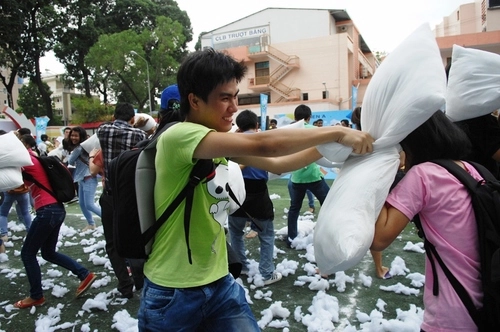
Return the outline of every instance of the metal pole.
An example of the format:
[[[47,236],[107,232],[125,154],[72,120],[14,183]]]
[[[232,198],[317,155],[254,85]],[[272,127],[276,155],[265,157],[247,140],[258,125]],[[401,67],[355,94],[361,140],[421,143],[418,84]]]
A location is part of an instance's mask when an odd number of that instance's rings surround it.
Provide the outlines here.
[[[150,85],[149,70],[149,66],[147,60],[136,52],[132,50],[133,51],[130,51],[131,54],[137,56],[145,61],[147,68],[147,81],[148,91],[149,103],[149,107],[150,115],[153,116],[152,106],[151,93]]]

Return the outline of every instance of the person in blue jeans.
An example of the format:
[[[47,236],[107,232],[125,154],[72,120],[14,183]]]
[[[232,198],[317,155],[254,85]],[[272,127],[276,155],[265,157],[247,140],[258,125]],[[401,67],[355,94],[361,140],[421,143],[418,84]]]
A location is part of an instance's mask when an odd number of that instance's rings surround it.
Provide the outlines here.
[[[322,205],[329,191],[329,187],[324,179],[319,167],[315,162],[307,166],[295,171],[291,174],[289,190],[291,203],[288,215],[288,235],[286,241],[288,247],[292,247],[292,241],[298,236],[298,219],[304,198],[308,190],[314,194]],[[306,105],[300,104],[302,105],[297,106],[294,112],[295,121],[305,120],[305,128],[311,128],[311,130],[316,130],[314,126],[309,124],[312,113],[311,109]]]
[[[313,213],[315,212],[314,197],[313,193],[309,190],[306,190],[307,199],[308,199],[309,212]],[[292,189],[292,185],[291,176],[290,177],[287,185],[288,187],[289,194]]]
[[[248,272],[248,261],[245,252],[246,251],[243,239],[245,225],[249,218],[246,214],[250,211],[252,217],[256,219],[262,229],[257,231],[260,243],[260,252],[259,271],[262,276],[265,286],[281,280],[282,276],[279,272],[275,271],[275,267],[273,262],[274,250],[274,238],[275,238],[273,221],[274,217],[274,208],[268,192],[267,183],[268,179],[268,175],[267,171],[252,167],[241,165],[245,185],[246,195],[246,200],[242,203],[242,207],[228,217],[229,231],[231,241],[231,245],[239,257],[243,265],[242,272]],[[244,110],[236,118],[237,131],[247,134],[255,133],[258,129],[258,119],[257,115],[249,110]]]
[[[41,271],[37,258],[38,251],[41,250],[41,257],[49,262],[60,266],[70,271],[78,277],[81,282],[76,291],[77,297],[83,294],[90,286],[96,278],[95,274],[90,271],[68,256],[56,251],[60,228],[65,218],[66,212],[62,203],[58,202],[50,193],[41,188],[36,184],[26,180],[25,184],[31,188],[35,202],[36,216],[32,223],[21,250],[21,256],[30,286],[30,296],[24,299],[15,302],[14,307],[21,309],[42,305],[46,302],[43,295]],[[30,154],[33,165],[23,167],[23,171],[29,174],[45,187],[52,190],[50,183],[44,169],[37,158],[30,151]]]
[[[22,185],[18,192],[15,190],[4,193],[4,201],[2,205],[0,205],[0,237],[6,241],[8,233],[8,215],[12,206],[14,202],[17,202],[16,211],[18,213],[19,219],[23,222],[28,232],[31,225],[32,220],[30,212],[30,199],[29,188],[25,187],[25,190],[21,191],[24,187]]]
[[[72,127],[69,138],[71,152],[68,159],[68,164],[76,166],[73,175],[74,182],[78,183],[78,190],[79,204],[82,212],[88,224],[82,231],[92,230],[96,228],[92,213],[96,214],[97,216],[101,217],[101,207],[95,201],[95,197],[98,181],[96,176],[91,175],[89,168],[89,154],[84,150],[80,144],[87,139],[87,133],[85,129],[81,127]]]
[[[203,50],[190,53],[184,60],[177,71],[177,82],[180,95],[180,114],[185,120],[173,125],[158,137],[155,163],[156,173],[154,199],[156,217],[160,216],[188,181],[197,159],[210,159],[216,167],[215,171],[194,189],[189,228],[185,223],[186,204],[182,203],[156,232],[151,252],[144,265],[145,278],[138,313],[139,331],[221,331],[256,332],[260,329],[245,297],[245,291],[229,272],[227,247],[224,226],[228,218],[229,204],[229,179],[228,158],[237,163],[280,174],[301,168],[321,158],[316,146],[334,141],[354,148],[355,153],[367,153],[373,150],[373,139],[369,134],[338,126],[309,129],[270,130],[251,134],[237,134],[229,132],[233,123],[233,118],[238,110],[238,84],[244,77],[248,67],[225,53],[208,48]]]

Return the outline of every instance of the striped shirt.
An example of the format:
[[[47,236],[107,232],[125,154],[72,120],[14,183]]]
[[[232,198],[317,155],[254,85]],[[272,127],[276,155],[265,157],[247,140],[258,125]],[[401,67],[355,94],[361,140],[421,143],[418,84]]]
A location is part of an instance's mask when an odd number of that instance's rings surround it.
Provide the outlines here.
[[[97,136],[99,140],[103,156],[105,174],[108,174],[108,166],[112,159],[118,156],[122,152],[131,149],[139,142],[145,139],[146,135],[144,131],[133,127],[127,122],[123,120],[116,120],[111,123],[102,124],[97,131]],[[110,188],[108,181],[105,175],[105,189],[109,190]]]

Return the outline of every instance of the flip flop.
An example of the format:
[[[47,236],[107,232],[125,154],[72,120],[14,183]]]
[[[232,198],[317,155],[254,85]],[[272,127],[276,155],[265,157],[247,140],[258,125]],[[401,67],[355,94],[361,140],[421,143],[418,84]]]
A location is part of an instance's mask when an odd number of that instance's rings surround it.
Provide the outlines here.
[[[391,279],[392,277],[392,276],[388,270],[382,279]]]
[[[22,309],[29,308],[35,306],[40,306],[44,304],[45,302],[45,298],[43,297],[31,303],[27,303],[23,302],[27,299],[20,300],[16,302],[13,306],[16,308]]]

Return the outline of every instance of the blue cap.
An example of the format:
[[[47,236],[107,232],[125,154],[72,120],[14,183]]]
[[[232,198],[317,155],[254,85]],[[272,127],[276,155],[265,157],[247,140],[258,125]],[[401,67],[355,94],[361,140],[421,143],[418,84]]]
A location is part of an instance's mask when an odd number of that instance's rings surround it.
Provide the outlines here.
[[[176,100],[180,103],[180,96],[177,84],[173,84],[164,89],[161,95],[161,108],[167,110],[169,105],[169,101],[172,100]]]

